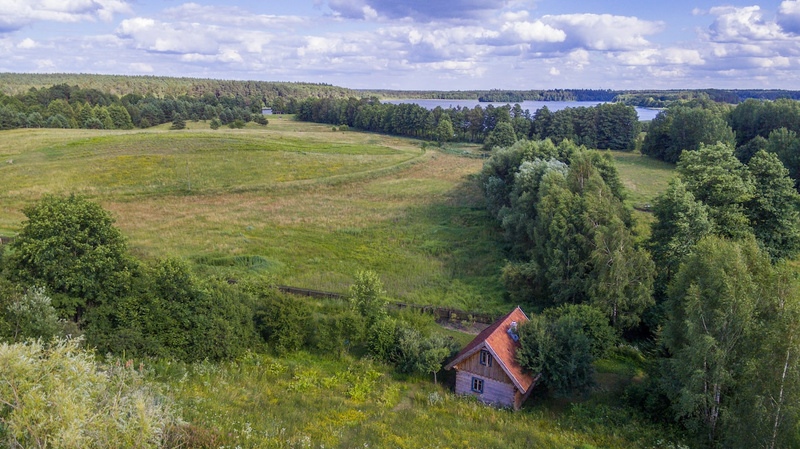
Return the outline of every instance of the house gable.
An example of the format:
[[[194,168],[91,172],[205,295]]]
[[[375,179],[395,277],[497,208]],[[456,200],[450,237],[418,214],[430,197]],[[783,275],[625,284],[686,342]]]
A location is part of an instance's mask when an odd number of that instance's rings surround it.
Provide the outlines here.
[[[493,351],[484,344],[470,355],[453,367],[456,369],[467,372],[486,378],[506,383],[514,383],[503,368],[501,363],[497,359]],[[481,363],[481,352],[484,351],[490,356],[490,362],[486,363]]]
[[[529,320],[521,309],[517,308],[488,327],[471,341],[445,368],[458,370],[456,392],[484,396],[480,399],[485,402],[496,402],[518,408],[530,392],[538,379],[529,373],[524,372],[516,359],[516,351],[520,346],[515,333],[515,323],[520,324]],[[471,384],[472,376],[483,379],[488,379],[494,382],[499,382],[495,395],[488,395],[474,391]],[[492,362],[491,366],[484,362],[490,358]],[[505,383],[509,388],[499,386]]]

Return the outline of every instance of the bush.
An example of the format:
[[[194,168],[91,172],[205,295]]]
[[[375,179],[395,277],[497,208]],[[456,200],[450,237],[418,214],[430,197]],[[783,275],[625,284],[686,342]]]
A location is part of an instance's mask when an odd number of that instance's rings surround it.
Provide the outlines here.
[[[79,340],[56,340],[50,345],[34,342],[23,344],[0,344],[0,378],[5,379],[0,384],[0,397],[5,404],[0,410],[0,422],[8,447],[55,447],[59,448],[120,447],[157,448],[163,446],[165,430],[175,425],[178,419],[166,397],[159,395],[130,364],[98,365],[90,354],[79,347]]]
[[[227,125],[232,129],[240,129],[244,128],[246,124],[243,120],[239,119],[237,119]]]
[[[270,289],[265,292],[258,302],[255,314],[256,329],[264,340],[279,352],[294,351],[301,348],[306,339],[310,314],[310,307],[303,298],[291,296]]]
[[[363,318],[352,310],[347,309],[339,311],[327,310],[322,313],[313,313],[307,331],[306,345],[310,348],[324,354],[335,354],[340,356],[356,342],[360,340],[363,334]]]
[[[517,352],[517,359],[522,367],[535,375],[541,374],[541,382],[558,397],[565,397],[576,393],[586,393],[594,383],[593,359],[590,339],[583,332],[581,323],[570,316],[562,316],[553,322],[540,314],[519,326],[519,341],[521,346]]]
[[[369,327],[378,320],[386,317],[386,303],[385,292],[377,273],[370,271],[362,271],[357,273],[355,281],[350,287],[349,298],[350,303],[359,314],[366,319],[367,325]]]
[[[385,362],[391,362],[397,343],[397,327],[396,322],[392,319],[387,317],[383,317],[372,324],[366,331],[366,345],[369,352],[375,357]]]
[[[256,341],[251,297],[228,283],[214,279],[200,281],[190,272],[186,263],[177,259],[167,259],[160,262],[154,267],[146,268],[144,274],[138,278],[132,294],[118,299],[113,305],[104,305],[93,310],[86,331],[88,342],[102,351],[140,356],[172,357],[187,361],[206,360],[221,360],[235,358]]]
[[[172,124],[170,128],[172,130],[181,130],[186,128],[186,123],[183,117],[179,114],[175,114],[173,118]]]
[[[614,328],[610,326],[608,318],[602,311],[595,307],[587,304],[566,304],[559,307],[546,310],[545,314],[550,321],[556,321],[560,318],[566,316],[576,320],[580,323],[583,333],[591,340],[592,354],[596,359],[605,357],[610,349],[614,347],[619,340],[619,336]]]
[[[73,316],[77,321],[88,307],[95,306],[125,295],[130,289],[131,272],[135,269],[135,264],[129,256],[126,243],[120,231],[113,225],[114,219],[100,205],[79,196],[60,197],[47,195],[38,203],[22,210],[27,217],[6,262],[9,275],[12,280],[27,286],[36,285],[43,286],[53,299],[53,305],[62,317]]]
[[[64,336],[65,322],[59,320],[55,309],[51,303],[51,298],[46,295],[43,287],[32,287],[23,295],[10,303],[7,310],[7,316],[13,336],[13,341],[22,341],[26,339],[33,339],[40,338],[46,341],[57,335]]]
[[[221,124],[220,120],[216,118],[214,118],[210,120],[210,127],[212,130],[216,130],[220,128]]]

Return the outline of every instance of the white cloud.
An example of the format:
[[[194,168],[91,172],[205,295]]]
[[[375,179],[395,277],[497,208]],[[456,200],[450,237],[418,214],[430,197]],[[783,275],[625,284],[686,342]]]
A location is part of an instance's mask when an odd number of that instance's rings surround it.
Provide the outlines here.
[[[566,33],[565,43],[568,47],[602,51],[631,50],[645,48],[651,45],[645,36],[656,34],[660,32],[665,25],[661,22],[652,22],[633,17],[604,14],[570,14],[568,15],[549,15],[541,17],[541,21]]]
[[[403,19],[407,18],[422,22],[440,21],[455,19],[465,19],[469,20],[484,18],[507,7],[512,6],[518,3],[511,0],[452,0],[448,1],[424,0],[327,0],[327,5],[339,16],[348,18],[373,20],[377,18],[392,19]]]
[[[668,64],[673,64],[703,65],[705,61],[698,50],[678,48],[666,48],[662,53],[664,59]]]
[[[117,33],[120,37],[132,40],[136,48],[157,52],[184,53],[216,54],[220,47],[220,40],[226,40],[216,27],[197,24],[159,22],[152,19],[141,18],[123,20],[117,29]]]
[[[777,16],[777,22],[781,27],[783,31],[797,35],[800,34],[800,0],[796,0],[792,1],[783,1],[780,5]]]
[[[111,21],[115,14],[124,14],[132,11],[128,3],[122,0],[67,0],[63,1],[51,0],[3,0],[0,5],[0,33],[14,31],[38,21],[47,21],[73,23],[85,21]]]
[[[506,43],[531,42],[563,42],[566,38],[566,33],[563,31],[545,24],[539,21],[534,22],[523,21],[519,22],[507,22],[501,27],[500,31],[506,38]]]
[[[34,61],[38,70],[50,70],[55,69],[56,65],[51,59],[39,59]]]
[[[555,67],[551,67],[549,71],[549,74],[552,76],[556,76],[560,75],[560,70]]]
[[[710,8],[710,14],[718,16],[709,28],[709,37],[716,42],[739,42],[755,40],[773,40],[786,38],[777,22],[765,21],[759,6],[752,6],[739,8],[728,6]]]
[[[298,26],[310,23],[308,18],[291,15],[280,15],[254,14],[246,10],[234,6],[230,7],[220,6],[203,5],[189,2],[176,7],[166,9],[160,17],[180,22],[190,22],[223,25],[241,28],[276,29],[291,29]]]
[[[24,49],[32,49],[37,47],[38,45],[36,42],[29,38],[26,38],[23,40],[18,44],[17,43],[17,48]]]

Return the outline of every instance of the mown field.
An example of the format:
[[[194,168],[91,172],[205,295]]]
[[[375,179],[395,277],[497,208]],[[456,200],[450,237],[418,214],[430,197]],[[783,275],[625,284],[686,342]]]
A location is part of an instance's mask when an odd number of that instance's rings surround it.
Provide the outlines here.
[[[366,133],[333,131],[330,127],[293,121],[288,117],[274,116],[266,128],[251,123],[243,130],[211,130],[205,122],[188,122],[188,130],[170,131],[168,125],[136,131],[60,130],[45,129],[5,131],[0,142],[0,235],[13,235],[24,218],[21,209],[46,193],[87,195],[112,211],[135,253],[146,258],[177,256],[191,260],[200,272],[233,278],[264,277],[275,283],[323,290],[346,291],[356,271],[368,268],[379,273],[390,296],[404,301],[451,306],[479,312],[503,313],[505,308],[499,276],[504,260],[502,236],[484,209],[476,177],[482,166],[481,159],[462,157],[463,144],[456,151],[422,150],[420,141]],[[615,154],[633,202],[645,202],[664,187],[670,170],[643,157]]]

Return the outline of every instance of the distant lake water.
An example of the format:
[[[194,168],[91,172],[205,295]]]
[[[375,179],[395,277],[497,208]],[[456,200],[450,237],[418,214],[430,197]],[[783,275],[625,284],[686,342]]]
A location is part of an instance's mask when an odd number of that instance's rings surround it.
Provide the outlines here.
[[[402,99],[400,100],[385,100],[384,103],[399,104],[417,104],[430,110],[440,106],[445,109],[460,106],[463,108],[473,108],[479,104],[483,109],[490,104],[496,107],[515,103],[497,102],[479,102],[476,100],[451,100],[429,99]],[[545,106],[551,111],[556,111],[570,107],[590,107],[606,102],[578,101],[524,101],[519,103],[523,110],[528,109],[532,115],[539,109]],[[635,108],[640,121],[645,121],[652,120],[660,110],[636,107]]]

